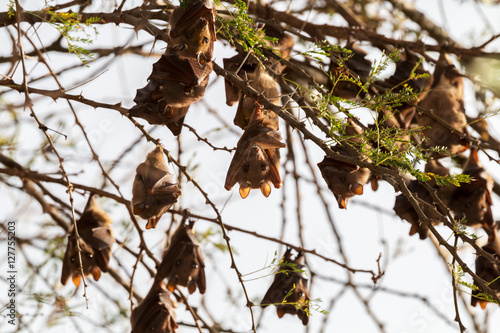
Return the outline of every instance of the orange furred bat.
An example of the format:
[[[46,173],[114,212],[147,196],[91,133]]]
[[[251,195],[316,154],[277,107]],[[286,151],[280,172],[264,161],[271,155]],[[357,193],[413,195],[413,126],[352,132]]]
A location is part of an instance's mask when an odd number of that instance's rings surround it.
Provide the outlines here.
[[[167,290],[165,288],[162,282],[158,283],[155,282],[146,297],[142,301],[132,312],[131,319],[132,333],[143,333],[147,332],[156,333],[176,333],[178,326],[175,320],[175,314],[174,309],[176,305],[171,299],[171,293]]]
[[[181,193],[180,189],[174,181],[174,175],[170,173],[164,159],[162,145],[157,145],[155,149],[147,155],[146,160],[137,167],[132,192],[133,197],[131,203],[133,213],[148,221],[145,229],[155,228],[163,214],[176,202]]]
[[[196,59],[180,59],[173,51],[167,55],[163,55],[158,62],[153,65],[152,73],[148,79],[149,81],[146,86],[138,90],[134,101],[137,104],[129,110],[129,115],[133,117],[138,117],[147,120],[150,124],[165,125],[171,130],[174,135],[179,135],[182,129],[182,125],[190,105],[203,97],[208,80],[213,67],[212,62],[206,62],[201,66]]]
[[[287,313],[292,315],[296,314],[305,326],[309,321],[309,304],[310,298],[307,286],[307,280],[302,275],[302,271],[300,271],[304,266],[302,264],[303,254],[299,252],[294,260],[291,259],[291,249],[288,248],[278,267],[278,272],[274,275],[274,280],[261,302],[263,309],[269,305],[275,305],[278,317],[281,318]]]
[[[169,245],[164,254],[163,259],[158,269],[156,277],[157,280],[168,279],[167,289],[173,293],[177,285],[187,287],[190,294],[194,293],[197,287],[201,294],[204,294],[206,290],[206,285],[204,257],[193,231],[194,222],[191,222],[187,225],[181,223],[173,235]]]
[[[93,275],[94,280],[98,281],[102,272],[108,272],[108,267],[111,256],[111,249],[115,241],[111,227],[112,222],[108,215],[100,209],[94,200],[94,195],[91,194],[87,203],[85,209],[77,223],[78,233],[80,237],[78,243],[74,229],[69,233],[67,248],[63,260],[61,279],[61,283],[65,285],[70,277],[75,285],[79,287],[81,274],[79,270],[81,265],[85,276]],[[78,244],[81,249],[80,256],[78,249]]]

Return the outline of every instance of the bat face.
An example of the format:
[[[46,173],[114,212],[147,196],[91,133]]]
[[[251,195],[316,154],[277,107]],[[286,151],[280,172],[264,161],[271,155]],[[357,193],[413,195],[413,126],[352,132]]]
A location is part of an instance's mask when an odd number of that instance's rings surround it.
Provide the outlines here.
[[[298,254],[295,260],[291,261],[291,251],[289,248],[281,262],[287,264],[291,263],[296,264],[294,268],[287,265],[279,265],[280,272],[276,274],[272,284],[261,302],[262,308],[273,303],[276,307],[278,317],[281,318],[287,313],[292,315],[296,314],[305,326],[309,320],[308,316],[310,296],[307,287],[307,279],[303,278],[302,273],[295,270],[300,269],[304,266],[301,263],[302,255]]]
[[[168,332],[173,333],[177,332],[178,325],[175,320],[174,304],[170,297],[170,292],[164,288],[163,284],[154,284],[148,294],[143,300],[132,312],[131,319],[132,333],[141,333],[145,332],[160,333]]]
[[[195,60],[178,58],[175,54],[163,55],[158,62],[153,65],[153,71],[146,86],[138,90],[135,99],[136,105],[129,110],[129,115],[135,117],[139,117],[147,120],[150,124],[167,125],[174,135],[178,135],[181,131],[183,122],[190,105],[203,97],[208,81],[209,75],[214,65],[210,62],[200,66]]]
[[[170,23],[171,27],[170,36],[172,40],[173,49],[182,57],[198,59],[199,63],[206,62],[211,62],[213,55],[213,44],[216,39],[215,28],[215,18],[213,5],[213,1],[191,1],[190,5],[184,9],[180,6],[173,11]]]
[[[133,195],[131,203],[134,214],[148,220],[146,229],[155,228],[161,217],[177,200],[181,193],[174,179],[174,175],[170,173],[163,157],[163,149],[159,144],[153,151],[148,154],[145,162],[140,164],[136,170],[136,176],[134,180],[132,192]]]
[[[500,279],[497,278],[500,276],[500,267],[496,264],[491,262],[480,254],[476,259],[475,263],[476,275],[477,275],[488,283],[489,283],[489,287],[496,291],[498,296],[500,293]],[[500,247],[497,228],[496,227],[492,229],[492,233],[489,237],[488,244],[482,247],[483,250],[493,255],[496,259],[500,259]],[[475,306],[480,303],[481,308],[485,310],[488,301],[478,297],[478,294],[483,292],[477,281],[474,281],[474,284],[479,287],[479,290],[472,289],[471,305]]]
[[[204,267],[204,257],[198,244],[193,229],[194,223],[189,225],[180,225],[172,237],[171,243],[165,252],[164,256],[157,273],[157,278],[162,280],[166,278],[168,281],[167,287],[172,293],[178,285],[187,287],[190,294],[194,293],[197,287],[202,295],[206,290],[206,281]]]
[[[492,203],[492,194],[494,182],[480,163],[477,154],[477,150],[471,149],[470,155],[463,172],[464,174],[468,174],[474,178],[470,183],[464,184],[455,190],[450,208],[454,213],[456,219],[467,218],[467,226],[482,226],[487,229],[491,229],[494,223],[491,207]]]
[[[250,189],[260,188],[262,193],[267,197],[270,195],[271,189],[270,183],[276,188],[280,188],[282,184],[279,172],[280,154],[278,148],[287,147],[281,140],[279,132],[270,130],[264,127],[259,127],[258,123],[254,123],[253,125],[249,126],[238,143],[236,151],[231,163],[226,177],[225,188],[229,191],[238,182],[240,185],[240,194],[243,199],[248,196]]]
[[[363,187],[367,182],[370,176],[370,171],[366,168],[361,168],[358,166],[343,162],[337,161],[327,156],[325,156],[324,160],[317,164],[329,188],[336,197],[340,209],[346,209],[348,200],[354,196],[363,194]]]
[[[80,236],[81,262],[77,249],[77,239],[73,230],[68,237],[68,242],[66,251],[63,260],[61,279],[61,283],[65,285],[70,277],[77,288],[79,287],[81,274],[79,273],[80,262],[83,269],[84,276],[92,275],[94,280],[98,281],[101,275],[101,271],[107,272],[111,253],[112,246],[115,240],[110,226],[111,222],[109,216],[98,207],[94,200],[93,195],[91,195],[84,212],[77,222],[78,231]]]

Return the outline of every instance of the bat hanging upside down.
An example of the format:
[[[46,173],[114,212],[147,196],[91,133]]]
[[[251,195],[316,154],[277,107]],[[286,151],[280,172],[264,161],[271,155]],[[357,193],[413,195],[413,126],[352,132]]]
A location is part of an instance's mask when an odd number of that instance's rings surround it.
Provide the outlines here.
[[[85,209],[77,223],[78,233],[80,237],[77,244],[77,238],[74,228],[69,232],[67,248],[63,260],[61,279],[61,283],[65,285],[70,277],[77,288],[80,283],[81,274],[79,269],[82,265],[84,276],[92,275],[95,281],[99,280],[101,276],[101,272],[108,272],[108,268],[112,246],[115,241],[111,227],[112,222],[108,215],[98,206],[94,200],[94,194],[91,194],[87,203]],[[82,250],[79,254],[78,247]]]
[[[145,229],[155,228],[163,214],[176,202],[181,192],[174,180],[174,175],[170,173],[164,159],[162,145],[157,145],[155,149],[147,155],[146,160],[137,167],[132,192],[133,195],[131,203],[133,213],[143,218],[149,220]]]

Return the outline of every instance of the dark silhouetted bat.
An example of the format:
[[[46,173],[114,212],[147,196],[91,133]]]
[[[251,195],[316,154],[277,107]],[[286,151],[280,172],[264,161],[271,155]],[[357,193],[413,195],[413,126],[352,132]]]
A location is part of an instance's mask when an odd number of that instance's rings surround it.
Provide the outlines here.
[[[176,333],[178,326],[175,320],[175,314],[174,309],[176,305],[171,299],[170,292],[166,289],[161,281],[158,283],[154,283],[146,297],[142,301],[132,312],[131,319],[132,333],[143,333],[147,332],[156,333]]]
[[[151,124],[166,125],[171,130],[174,135],[178,135],[181,131],[184,120],[190,105],[203,97],[213,65],[211,61],[203,65],[199,65],[196,59],[182,59],[171,53],[168,55],[163,55],[158,62],[154,64],[152,73],[148,79],[149,81],[146,86],[138,90],[134,101],[137,105],[129,110],[129,116],[144,118]]]
[[[80,237],[79,244],[81,251],[81,264],[85,276],[93,275],[94,280],[98,281],[102,272],[108,272],[108,266],[111,255],[112,246],[115,241],[111,227],[112,222],[108,215],[98,207],[94,200],[94,194],[91,194],[87,203],[85,209],[77,223],[78,232]],[[61,279],[61,283],[65,285],[70,277],[77,288],[79,286],[81,274],[79,271],[80,263],[80,256],[78,255],[76,234],[73,228],[69,233],[67,248],[63,260]]]
[[[463,77],[453,65],[449,57],[442,53],[436,65],[434,75],[434,79],[431,89],[425,98],[418,104],[420,108],[426,109],[446,122],[458,131],[458,135],[453,133],[447,128],[429,116],[418,111],[417,116],[418,126],[426,127],[422,132],[427,139],[423,144],[424,149],[436,146],[444,146],[448,148],[450,153],[455,154],[465,151],[469,147],[469,143],[465,138],[461,138],[459,134],[468,134],[467,123],[464,106],[463,87]]]
[[[496,291],[497,295],[500,296],[500,268],[497,264],[490,261],[486,258],[480,255],[476,257],[475,265],[476,275],[477,275],[488,283],[490,288]],[[497,261],[500,257],[500,241],[498,233],[498,225],[495,224],[489,233],[488,242],[482,249],[486,252],[491,254]],[[474,284],[479,288],[478,290],[472,289],[471,305],[475,306],[479,303],[482,309],[485,309],[488,301],[479,297],[479,293],[484,293],[478,282],[474,279]]]
[[[494,181],[480,163],[476,149],[471,149],[469,158],[464,168],[463,173],[472,176],[474,179],[469,183],[463,184],[455,190],[450,207],[455,215],[455,219],[459,219],[466,218],[467,221],[466,226],[476,227],[481,226],[488,230],[490,229],[494,222],[491,208],[492,202],[492,194]]]
[[[361,84],[366,83],[370,75],[373,63],[365,58],[367,54],[355,41],[351,39],[344,48],[351,51],[351,53],[342,52],[342,55],[336,55],[332,53],[329,71],[336,78],[343,73],[346,77],[360,79]],[[349,81],[345,76],[334,83],[330,82],[333,88],[332,95],[347,99],[354,99],[364,94],[363,90],[356,84]]]
[[[157,280],[162,280],[166,278],[168,281],[167,288],[173,293],[177,285],[187,287],[190,294],[194,293],[197,287],[202,295],[206,290],[206,283],[204,267],[204,256],[196,239],[196,235],[193,231],[194,222],[190,222],[188,225],[182,224],[176,230],[167,249],[164,254],[163,259],[158,269],[156,277]]]
[[[367,182],[370,176],[369,169],[360,167],[352,164],[338,161],[326,155],[322,162],[317,164],[329,188],[336,197],[339,208],[346,209],[348,200],[354,196],[363,194],[363,187]],[[330,148],[334,151],[347,156],[365,159],[361,153],[351,144],[360,145],[363,140],[355,137],[348,142],[344,141]],[[346,125],[345,131],[347,135],[358,135],[362,133],[362,129],[349,119],[349,124]]]
[[[262,110],[260,106],[256,106],[253,111],[252,117],[248,126],[245,130],[237,145],[237,149],[229,167],[225,183],[225,188],[229,191],[238,182],[240,186],[239,193],[242,198],[246,198],[251,189],[260,188],[263,195],[269,197],[271,190],[271,183],[276,188],[280,188],[282,184],[279,172],[280,158],[279,148],[287,147],[282,143],[280,134],[277,130],[278,120],[276,115],[271,111]],[[276,120],[272,119],[276,116]]]
[[[424,222],[421,222],[417,213],[406,197],[402,193],[396,197],[394,210],[399,217],[407,221],[411,224],[410,235],[418,233],[421,239],[426,239],[428,236],[429,230],[427,226]],[[439,219],[441,215],[435,206],[432,196],[426,188],[416,180],[411,180],[408,185],[410,192],[427,203],[432,206],[420,205],[425,215],[432,220],[431,222],[434,226],[440,223]],[[427,183],[436,190],[436,193],[446,206],[450,205],[451,198],[456,187],[453,185],[448,185],[438,186],[433,178],[432,180]],[[450,173],[449,169],[440,164],[438,160],[430,159],[425,166],[425,172],[447,177]]]
[[[182,3],[173,12],[170,21],[171,26],[170,35],[172,42],[172,47],[178,54],[181,57],[197,59],[200,64],[212,61],[214,47],[213,44],[216,40],[215,23],[215,10],[213,0],[189,0]]]
[[[301,268],[305,267],[302,264],[303,254],[299,252],[293,262],[291,259],[291,249],[288,248],[278,267],[278,271],[275,275],[274,280],[261,302],[261,306],[264,308],[269,305],[275,305],[278,317],[281,318],[287,313],[292,315],[296,314],[305,326],[309,321],[309,302],[310,298],[307,286],[307,280],[302,275]]]
[[[157,145],[155,149],[147,155],[146,160],[137,167],[132,192],[133,195],[131,203],[133,213],[148,221],[145,229],[155,228],[163,214],[176,202],[181,193],[176,183],[174,183],[174,175],[170,173],[164,159],[162,145]]]

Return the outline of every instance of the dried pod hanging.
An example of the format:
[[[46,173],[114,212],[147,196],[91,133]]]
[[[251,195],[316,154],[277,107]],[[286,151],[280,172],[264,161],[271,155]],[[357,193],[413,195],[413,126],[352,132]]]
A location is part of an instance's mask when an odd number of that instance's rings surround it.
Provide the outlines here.
[[[108,272],[108,267],[111,256],[111,249],[115,241],[111,227],[112,222],[108,215],[98,207],[94,199],[94,195],[91,194],[87,203],[85,209],[77,223],[78,233],[80,237],[77,244],[77,238],[74,229],[69,233],[67,248],[63,260],[61,282],[64,286],[70,277],[75,285],[79,287],[81,274],[79,270],[81,265],[85,276],[92,275],[95,281],[99,280],[101,272]],[[79,254],[78,247],[82,250]]]
[[[291,259],[291,249],[287,249],[277,268],[278,271],[275,275],[274,280],[261,302],[262,308],[272,304],[276,306],[277,314],[280,319],[287,313],[294,315],[295,314],[299,317],[304,325],[307,325],[309,320],[309,303],[310,299],[307,287],[307,280],[302,275],[302,266],[303,254],[299,252],[294,260]]]
[[[132,192],[133,195],[131,203],[132,209],[134,214],[148,220],[146,229],[155,228],[163,214],[176,202],[181,193],[176,183],[174,183],[174,175],[170,173],[164,159],[162,145],[157,145],[155,149],[147,155],[146,160],[137,167]]]

